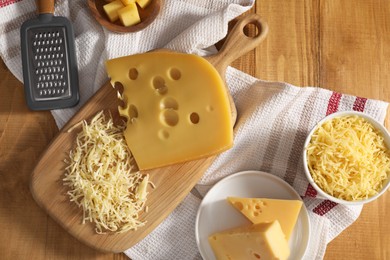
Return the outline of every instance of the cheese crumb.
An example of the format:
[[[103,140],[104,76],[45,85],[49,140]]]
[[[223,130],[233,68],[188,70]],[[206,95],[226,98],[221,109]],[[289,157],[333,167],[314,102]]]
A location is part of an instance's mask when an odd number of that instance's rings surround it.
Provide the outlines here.
[[[125,126],[115,126],[111,116],[107,120],[102,110],[94,117],[89,124],[85,121],[82,121],[82,130],[77,135],[75,148],[70,151],[69,158],[66,162],[68,164],[63,182],[70,189],[67,193],[72,201],[83,209],[83,214],[82,223],[91,222],[95,223],[95,229],[98,234],[103,234],[109,232],[113,232],[122,233],[130,230],[134,230],[145,225],[145,222],[139,220],[139,212],[144,208],[147,197],[147,185],[149,181],[149,175],[144,176],[138,171],[134,170],[135,162],[128,148],[123,135],[123,130]],[[70,131],[75,129],[73,126]]]
[[[341,117],[337,117],[327,121],[316,129],[306,150],[309,170],[316,184],[327,193],[337,198],[349,201],[363,200],[373,196],[380,190],[390,174],[390,154],[385,144],[382,134],[370,123],[366,119],[356,116],[345,116]]]

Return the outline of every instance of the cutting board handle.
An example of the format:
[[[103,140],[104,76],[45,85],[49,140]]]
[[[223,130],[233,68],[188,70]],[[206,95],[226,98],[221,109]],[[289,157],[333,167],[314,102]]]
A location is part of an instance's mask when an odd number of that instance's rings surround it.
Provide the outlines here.
[[[212,56],[207,57],[217,69],[220,73],[226,71],[227,66],[235,60],[250,51],[256,48],[265,38],[268,32],[268,24],[261,20],[260,16],[256,14],[249,14],[238,20],[234,27],[228,35],[222,47],[218,53]],[[257,34],[252,37],[246,35],[244,31],[245,27],[250,24],[256,26],[257,30]]]
[[[54,14],[54,0],[36,0],[37,10],[38,10],[38,14]]]

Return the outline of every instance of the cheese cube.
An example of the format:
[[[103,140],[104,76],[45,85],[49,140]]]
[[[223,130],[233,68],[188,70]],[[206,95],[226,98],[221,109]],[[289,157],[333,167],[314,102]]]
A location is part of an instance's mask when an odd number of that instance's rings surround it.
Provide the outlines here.
[[[123,5],[127,6],[125,5],[129,5],[136,2],[135,1],[135,0],[121,0],[123,4]]]
[[[127,119],[127,126],[124,132],[126,141],[140,170],[156,168],[210,156],[229,149],[233,143],[233,126],[229,101],[224,82],[215,68],[204,58],[195,55],[163,51],[132,55],[106,61],[106,68],[112,84],[122,84],[124,89],[121,98],[125,103],[124,107],[119,107],[119,113]]]
[[[134,2],[124,7],[119,10],[118,11],[119,18],[124,26],[129,26],[134,25],[140,22],[141,21],[136,4]]]
[[[271,223],[262,223],[244,227],[240,227],[217,233],[211,235],[208,239],[217,260],[233,260],[231,259],[262,260],[284,260],[288,258],[290,254],[289,246],[285,238],[278,221],[275,221]]]
[[[228,201],[238,210],[254,224],[265,222],[270,222],[278,220],[285,235],[288,241],[290,237],[295,225],[303,203],[299,200],[280,200],[276,199],[256,198],[246,198],[228,197]]]
[[[115,22],[119,18],[118,14],[118,10],[122,8],[124,8],[124,6],[121,1],[122,0],[115,0],[108,4],[105,4],[103,7],[104,10],[108,17],[111,22]]]
[[[152,0],[136,0],[136,1],[141,8],[145,8],[151,1]]]

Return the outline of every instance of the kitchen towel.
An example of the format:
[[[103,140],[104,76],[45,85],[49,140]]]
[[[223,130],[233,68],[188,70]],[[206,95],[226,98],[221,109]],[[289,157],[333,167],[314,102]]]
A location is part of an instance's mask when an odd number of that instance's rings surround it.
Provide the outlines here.
[[[304,259],[323,259],[327,243],[335,237],[358,218],[362,207],[342,206],[318,197],[315,191],[308,183],[304,175],[301,158],[304,139],[314,124],[326,115],[337,111],[348,110],[363,111],[383,123],[388,103],[347,95],[313,87],[298,87],[282,82],[268,82],[257,79],[233,68],[228,68],[226,75],[228,85],[238,110],[234,147],[218,156],[199,183],[178,207],[151,233],[143,240],[124,252],[132,259],[201,259],[196,243],[194,233],[196,213],[202,198],[215,183],[224,177],[239,171],[250,170],[258,170],[271,173],[289,182],[303,198],[310,217],[312,232],[310,244]],[[55,14],[68,17],[74,24],[79,71],[81,101],[77,107],[52,111],[58,126],[62,127],[67,121],[107,79],[103,63],[107,59],[151,50],[164,47],[183,52],[206,55],[214,51],[212,46],[226,35],[229,21],[250,9],[254,5],[254,0],[223,0],[207,1],[185,0],[165,0],[160,15],[151,26],[141,32],[130,34],[116,34],[103,29],[90,14],[85,0],[56,1]],[[19,29],[22,22],[35,16],[35,1],[23,0],[0,0],[0,55],[12,73],[22,82],[22,67],[20,53],[20,38]]]

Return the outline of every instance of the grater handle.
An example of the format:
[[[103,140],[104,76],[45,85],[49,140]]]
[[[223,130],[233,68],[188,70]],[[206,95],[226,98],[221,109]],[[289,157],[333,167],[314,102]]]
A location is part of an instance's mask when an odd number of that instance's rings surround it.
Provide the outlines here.
[[[38,9],[38,14],[54,14],[54,0],[36,0],[36,4]]]

